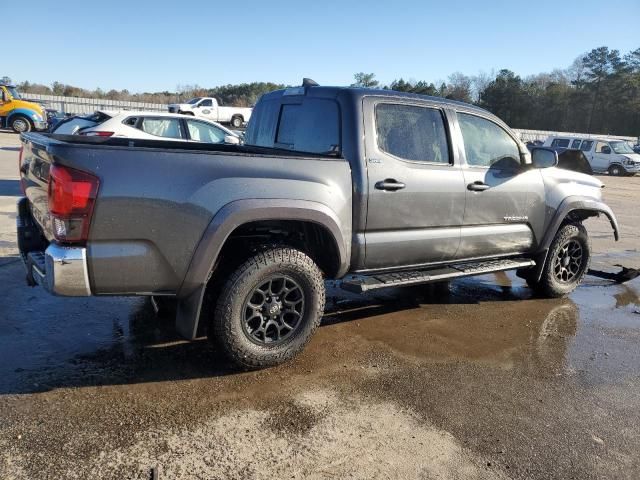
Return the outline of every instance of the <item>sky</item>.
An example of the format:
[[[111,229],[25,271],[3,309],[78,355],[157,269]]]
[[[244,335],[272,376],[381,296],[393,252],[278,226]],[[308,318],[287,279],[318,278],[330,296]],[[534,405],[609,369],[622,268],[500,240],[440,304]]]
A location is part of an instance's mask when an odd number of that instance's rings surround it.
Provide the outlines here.
[[[604,44],[625,53],[640,47],[640,0],[578,1],[539,1],[397,0],[376,1],[324,0],[219,1],[111,0],[105,2],[30,0],[26,3],[0,0],[0,16],[4,41],[0,61],[0,76],[7,75],[17,82],[26,80],[50,85],[54,81],[90,89],[127,89],[131,92],[174,90],[180,85],[211,87],[225,84],[264,81],[296,85],[306,76],[324,85],[349,85],[355,72],[373,72],[384,85],[398,78],[439,82],[455,71],[470,75],[507,68],[522,76],[568,67],[577,56]]]

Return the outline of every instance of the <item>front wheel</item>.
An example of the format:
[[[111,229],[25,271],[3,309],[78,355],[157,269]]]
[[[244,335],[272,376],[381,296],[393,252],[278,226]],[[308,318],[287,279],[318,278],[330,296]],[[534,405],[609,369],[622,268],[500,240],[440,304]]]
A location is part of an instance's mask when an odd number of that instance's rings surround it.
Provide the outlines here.
[[[325,303],[325,293],[322,273],[310,257],[298,250],[291,248],[271,248],[250,258],[234,271],[223,287],[218,298],[209,334],[211,340],[229,360],[242,367],[252,369],[274,366],[292,358],[302,350],[320,323]]]
[[[579,284],[587,271],[590,259],[590,247],[587,232],[583,225],[579,223],[571,223],[563,226],[559,229],[550,247],[541,276],[540,281],[527,280],[528,284],[538,293],[544,296],[553,298],[565,296],[573,291]]]
[[[30,119],[23,115],[15,115],[12,119],[10,123],[12,129],[17,133],[22,133],[29,132],[33,129],[33,125]]]
[[[621,166],[617,165],[613,165],[609,167],[608,171],[610,175],[615,176],[619,176],[624,175],[625,171]]]

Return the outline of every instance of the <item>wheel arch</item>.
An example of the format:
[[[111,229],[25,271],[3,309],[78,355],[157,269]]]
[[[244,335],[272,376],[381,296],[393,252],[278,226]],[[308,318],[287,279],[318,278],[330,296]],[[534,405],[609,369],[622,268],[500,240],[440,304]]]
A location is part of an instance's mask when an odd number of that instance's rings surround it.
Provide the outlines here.
[[[325,264],[323,269],[333,277],[338,278],[342,276],[348,271],[351,246],[350,238],[351,232],[345,232],[336,214],[326,205],[316,202],[304,200],[276,199],[250,199],[231,202],[216,213],[204,233],[193,255],[186,275],[178,294],[178,306],[176,320],[176,327],[180,334],[189,339],[197,338],[199,318],[206,286],[214,271],[215,265],[228,241],[234,233],[246,226],[263,222],[277,222],[314,225],[322,235],[331,240],[336,258],[329,266]]]
[[[532,279],[539,281],[547,259],[547,255],[551,244],[557,233],[564,224],[574,222],[580,222],[590,217],[597,216],[603,214],[608,218],[614,234],[615,241],[619,241],[619,226],[615,215],[609,206],[603,202],[594,198],[579,196],[569,196],[559,206],[546,229],[545,233],[539,245],[536,257],[536,266],[532,273]]]

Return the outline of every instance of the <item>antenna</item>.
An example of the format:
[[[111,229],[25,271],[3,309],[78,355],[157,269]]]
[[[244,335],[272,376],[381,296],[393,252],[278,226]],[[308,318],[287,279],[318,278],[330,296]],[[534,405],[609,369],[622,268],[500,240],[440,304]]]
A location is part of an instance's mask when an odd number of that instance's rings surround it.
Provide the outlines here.
[[[306,78],[303,78],[302,86],[304,87],[308,87],[319,86],[319,84],[313,80],[305,77]]]

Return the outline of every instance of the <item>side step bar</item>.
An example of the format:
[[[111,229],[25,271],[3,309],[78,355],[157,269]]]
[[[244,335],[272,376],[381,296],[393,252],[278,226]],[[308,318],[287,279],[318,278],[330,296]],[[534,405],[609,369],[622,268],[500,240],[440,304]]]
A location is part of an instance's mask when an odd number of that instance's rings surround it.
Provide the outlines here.
[[[529,268],[536,265],[534,260],[523,258],[497,260],[461,263],[421,270],[374,274],[366,276],[362,275],[347,279],[342,281],[341,288],[356,293],[360,293],[379,288],[408,286],[441,281],[464,277],[517,269]]]

